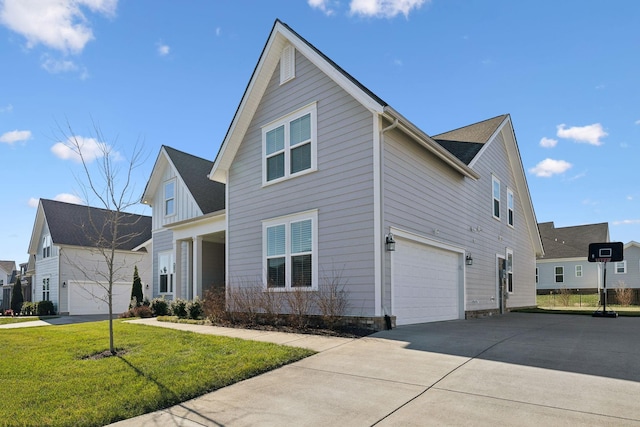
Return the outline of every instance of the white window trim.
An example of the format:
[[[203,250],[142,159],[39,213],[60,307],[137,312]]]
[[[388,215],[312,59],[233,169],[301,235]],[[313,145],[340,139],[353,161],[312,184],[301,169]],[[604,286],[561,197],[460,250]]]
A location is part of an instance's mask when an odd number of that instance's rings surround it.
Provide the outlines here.
[[[627,261],[625,260],[622,261],[614,263],[614,273],[617,274],[626,274],[627,272]],[[618,265],[621,264],[622,264],[623,270],[622,272],[618,272]]]
[[[492,175],[491,192],[492,197],[491,198],[491,210],[493,218],[497,220],[500,220],[501,201],[500,197],[501,189],[501,184],[499,179],[494,175]],[[494,188],[497,182],[499,190],[498,192],[498,196],[496,199]],[[498,216],[495,215],[495,201],[499,202],[498,203]]]
[[[514,228],[515,218],[515,197],[513,192],[508,186],[507,189],[507,225],[511,227],[512,228]]]
[[[565,271],[564,266],[554,266],[554,270],[553,268],[554,274],[554,283],[565,283],[564,279],[565,277]],[[561,275],[563,280],[560,282],[557,281],[557,277],[558,275],[556,272],[557,267],[562,269],[562,273]]]
[[[290,44],[283,48],[280,59],[280,86],[287,82],[295,78],[295,47]]]
[[[575,277],[583,277],[583,266],[581,265],[576,265],[575,268]]]
[[[176,274],[175,267],[175,261],[173,251],[164,251],[158,253],[158,272],[157,270],[158,278],[158,295],[174,295],[175,291],[175,286],[176,282],[175,278]],[[168,271],[168,287],[171,291],[163,292],[161,290],[161,283],[160,279],[161,273],[161,265],[160,261],[163,256],[169,256],[169,269],[174,271]],[[173,277],[171,281],[169,281],[169,277]]]
[[[506,250],[505,263],[506,269],[506,273],[505,277],[507,282],[506,284],[507,292],[511,295],[514,291],[514,283],[513,279],[514,275],[513,267],[514,261],[513,250],[508,248]]]
[[[163,206],[162,204],[163,211],[163,217],[171,217],[176,215],[177,211],[177,182],[176,178],[172,178],[163,182]],[[167,185],[173,183],[174,193],[172,198],[174,202],[173,209],[172,213],[168,214],[166,210],[166,204],[169,199],[166,194],[166,189]]]
[[[305,290],[312,291],[318,289],[318,213],[316,209],[308,211],[280,217],[262,221],[262,245],[263,281],[263,290],[276,291],[280,291],[284,292],[294,290]],[[311,287],[291,287],[291,236],[290,227],[291,223],[307,220],[312,220],[312,252],[311,257],[312,261],[312,280]],[[285,225],[285,265],[286,271],[284,288],[268,288],[267,241],[267,229],[278,225]]]
[[[272,122],[262,126],[262,187],[270,185],[313,172],[317,170],[317,103],[314,102]],[[291,174],[290,171],[290,155],[291,151],[289,133],[290,132],[288,124],[292,121],[307,114],[310,114],[311,126],[311,145],[310,149],[311,153],[311,164],[310,168]],[[266,134],[270,131],[284,125],[285,132],[284,162],[285,170],[284,176],[268,181],[267,178],[267,169]]]
[[[50,258],[52,255],[52,242],[51,235],[50,234],[43,236],[42,243],[43,241],[42,253],[42,257],[43,259]]]

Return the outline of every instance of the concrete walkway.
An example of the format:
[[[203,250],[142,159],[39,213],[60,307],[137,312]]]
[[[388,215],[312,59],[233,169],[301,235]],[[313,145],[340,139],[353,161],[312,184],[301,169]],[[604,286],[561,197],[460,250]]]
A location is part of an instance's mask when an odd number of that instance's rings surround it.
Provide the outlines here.
[[[311,348],[320,352],[316,355],[170,408],[113,424],[113,426],[355,426],[504,425],[545,426],[640,425],[640,338],[640,318],[597,318],[579,316],[513,313],[501,317],[406,326],[359,339],[328,338],[155,322],[158,326],[235,336]],[[154,320],[139,320],[134,322],[154,324]]]

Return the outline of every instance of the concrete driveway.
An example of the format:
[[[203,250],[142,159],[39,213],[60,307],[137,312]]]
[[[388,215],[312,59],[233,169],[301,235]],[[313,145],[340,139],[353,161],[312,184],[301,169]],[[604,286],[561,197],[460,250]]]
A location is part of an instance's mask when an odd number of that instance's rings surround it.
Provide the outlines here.
[[[581,316],[511,313],[506,316],[406,326],[355,340],[342,340],[311,357],[170,408],[114,424],[118,426],[370,426],[479,425],[640,425],[640,318],[596,318]]]

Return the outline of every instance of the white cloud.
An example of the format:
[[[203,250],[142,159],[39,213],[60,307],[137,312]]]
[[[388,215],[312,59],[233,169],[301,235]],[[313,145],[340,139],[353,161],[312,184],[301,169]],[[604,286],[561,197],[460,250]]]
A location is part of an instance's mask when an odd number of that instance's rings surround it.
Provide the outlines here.
[[[220,36],[222,32],[221,27],[217,27],[215,30],[215,32],[216,36]]]
[[[158,43],[157,52],[160,56],[165,56],[169,54],[170,52],[170,46],[166,45],[167,44]]]
[[[401,13],[407,18],[412,9],[419,9],[428,0],[351,0],[350,5],[350,13],[356,15],[361,15],[369,17],[378,17],[391,18],[396,16]]]
[[[636,125],[640,125],[640,119],[638,120],[636,120],[635,123]]]
[[[60,193],[54,197],[54,200],[62,202],[70,203],[80,205],[85,205],[84,201],[79,197],[75,195],[67,193]]]
[[[541,147],[550,148],[552,148],[556,146],[558,142],[557,140],[545,137],[543,137],[540,141],[540,143],[539,143]]]
[[[39,203],[39,200],[40,199],[31,197],[28,201],[28,206],[33,208],[37,208]]]
[[[334,14],[335,10],[330,6],[331,2],[331,0],[308,0],[308,5],[313,8],[317,9],[323,12],[325,15],[330,16]]]
[[[8,132],[0,135],[0,142],[5,143],[12,144],[16,142],[25,141],[31,139],[31,131],[25,130],[19,131],[21,130],[16,130]]]
[[[43,55],[41,67],[50,73],[55,74],[65,72],[69,72],[76,71],[78,68],[74,62],[66,59],[62,60],[56,59],[48,55]]]
[[[51,147],[51,151],[59,158],[65,160],[71,160],[80,164],[81,158],[74,148],[76,144],[79,146],[86,163],[90,163],[96,159],[96,158],[103,157],[106,152],[111,149],[108,145],[93,138],[87,138],[81,136],[71,137],[65,142],[58,142]],[[116,152],[111,152],[110,154],[114,160],[120,160],[120,155]]]
[[[108,16],[114,16],[118,0],[4,0],[0,5],[0,23],[27,39],[27,47],[31,48],[39,44],[67,53],[80,53],[88,42],[94,39],[93,32],[82,10],[87,8],[92,12]]]
[[[554,175],[563,173],[572,167],[573,165],[563,160],[556,160],[548,158],[538,163],[534,168],[529,169],[529,173],[530,172],[539,177],[550,177]]]
[[[10,104],[4,107],[0,107],[0,113],[11,113],[13,110],[13,106],[14,105]]]
[[[576,126],[567,128],[565,124],[561,124],[557,126],[557,136],[561,138],[572,139],[577,142],[586,143],[597,146],[603,145],[603,142],[599,139],[605,137],[609,134],[604,131],[600,123],[595,123],[595,124],[579,127]]]
[[[624,219],[626,220],[613,221],[612,224],[617,226],[618,225],[629,225],[640,224],[640,219]]]

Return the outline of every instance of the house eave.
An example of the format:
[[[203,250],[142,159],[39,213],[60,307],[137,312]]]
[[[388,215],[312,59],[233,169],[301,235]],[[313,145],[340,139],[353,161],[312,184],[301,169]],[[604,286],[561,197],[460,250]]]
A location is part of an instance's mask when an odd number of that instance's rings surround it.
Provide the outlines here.
[[[226,213],[225,209],[213,212],[198,217],[175,222],[168,224],[164,225],[164,228],[171,230],[177,230],[204,223],[212,222],[220,220],[224,220]]]

